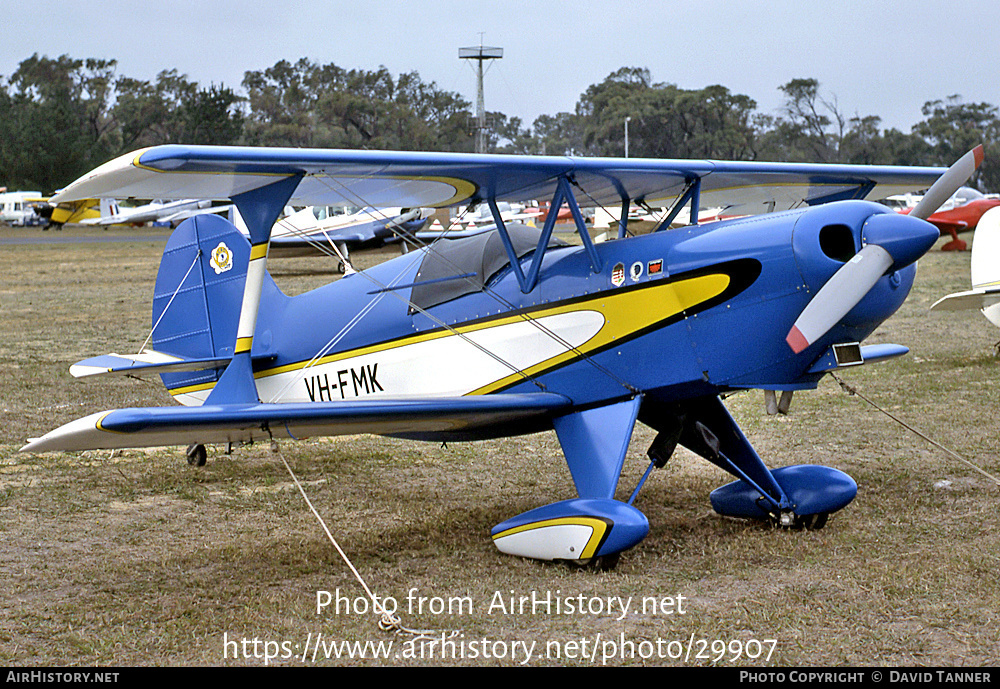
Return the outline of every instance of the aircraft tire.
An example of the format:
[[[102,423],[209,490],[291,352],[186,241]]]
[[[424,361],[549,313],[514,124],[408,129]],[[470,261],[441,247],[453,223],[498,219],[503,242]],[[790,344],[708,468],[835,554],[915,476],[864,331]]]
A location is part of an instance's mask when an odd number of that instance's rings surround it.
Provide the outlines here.
[[[826,524],[829,518],[829,513],[823,512],[814,514],[802,516],[796,515],[794,522],[790,528],[801,530],[814,531],[822,529]]]
[[[601,572],[613,571],[618,565],[620,558],[620,552],[615,552],[607,555],[584,559],[576,560],[567,560],[565,561],[571,568],[585,570],[583,569]]]
[[[192,466],[203,467],[207,461],[207,450],[203,444],[192,444],[187,448],[186,453],[188,464]]]

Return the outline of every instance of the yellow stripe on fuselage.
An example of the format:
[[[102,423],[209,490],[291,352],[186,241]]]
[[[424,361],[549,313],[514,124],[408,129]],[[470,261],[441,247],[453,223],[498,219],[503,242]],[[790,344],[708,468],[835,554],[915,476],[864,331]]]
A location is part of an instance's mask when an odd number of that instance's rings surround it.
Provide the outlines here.
[[[207,382],[209,383],[204,383],[176,388],[169,389],[168,392],[173,396],[184,395],[211,389],[214,388],[215,382]]]
[[[724,273],[714,273],[671,282],[654,282],[640,288],[605,292],[596,296],[536,309],[525,313],[502,316],[465,325],[456,325],[453,330],[439,329],[333,354],[314,361],[301,361],[255,372],[255,378],[263,378],[415,344],[479,331],[579,311],[596,311],[604,316],[604,326],[585,344],[540,362],[520,372],[511,374],[473,391],[468,394],[485,394],[496,391],[523,379],[524,375],[533,376],[629,338],[635,334],[679,315],[683,312],[721,295],[730,286],[730,276]],[[209,383],[169,390],[172,396],[206,389],[214,384]]]
[[[474,391],[469,394],[485,394],[496,391],[520,380],[524,375],[533,376],[587,354],[628,338],[633,334],[673,317],[721,294],[730,285],[730,277],[725,274],[713,274],[672,283],[666,283],[643,289],[608,293],[599,298],[555,308],[548,312],[532,313],[532,318],[580,310],[596,310],[605,316],[605,324],[597,334],[582,346],[530,367],[522,372],[511,375]]]

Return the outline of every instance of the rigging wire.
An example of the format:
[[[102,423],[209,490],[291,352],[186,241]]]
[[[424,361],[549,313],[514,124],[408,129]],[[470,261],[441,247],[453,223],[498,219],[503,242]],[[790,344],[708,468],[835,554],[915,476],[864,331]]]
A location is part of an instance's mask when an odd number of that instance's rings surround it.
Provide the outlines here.
[[[516,306],[485,283],[481,288],[468,275],[457,276],[481,290],[504,308],[516,313],[512,314],[534,327],[567,350],[572,352],[631,393],[639,393],[638,389],[597,362],[588,354],[569,342],[527,313],[518,311]],[[390,227],[391,230],[405,241],[409,240],[413,244],[430,252],[435,250],[434,246],[445,238],[443,234],[428,243],[413,234],[407,233],[402,227]],[[331,185],[328,178],[322,178],[322,183],[345,198],[351,196],[360,203],[366,203],[362,197],[342,183],[334,179],[341,188],[340,192]],[[394,295],[406,302],[413,310],[421,312],[433,321],[457,334],[455,330],[434,317],[408,299],[399,295]],[[516,372],[540,387],[545,388],[527,374],[489,352],[483,351],[510,367]],[[437,254],[439,259],[457,271],[461,269],[445,256]],[[472,208],[471,204],[459,215],[459,220]],[[575,181],[574,186],[583,190]]]
[[[182,279],[168,301],[156,322],[152,327],[149,334],[144,342],[139,349],[138,354],[142,353],[146,346],[150,341],[157,327],[164,317],[187,278],[197,263],[202,254],[202,250],[199,248],[190,266]]]
[[[371,308],[384,293],[390,295],[406,304],[411,308],[420,313],[439,326],[449,331],[510,370],[514,374],[519,375],[525,380],[533,383],[541,389],[546,389],[543,385],[515,365],[507,361],[487,348],[471,339],[468,335],[457,330],[403,296],[365,271],[357,272],[380,289],[380,294],[368,304]],[[358,313],[349,324],[319,351],[301,371],[305,371],[317,362],[339,342],[360,320]],[[279,399],[290,389],[291,385],[305,377],[303,372],[301,377],[292,379],[277,393],[272,397],[272,401]],[[392,282],[397,281],[412,264],[409,265]],[[311,244],[319,246],[310,239],[305,240]],[[371,310],[367,307],[365,313]],[[420,257],[415,256],[414,260]]]

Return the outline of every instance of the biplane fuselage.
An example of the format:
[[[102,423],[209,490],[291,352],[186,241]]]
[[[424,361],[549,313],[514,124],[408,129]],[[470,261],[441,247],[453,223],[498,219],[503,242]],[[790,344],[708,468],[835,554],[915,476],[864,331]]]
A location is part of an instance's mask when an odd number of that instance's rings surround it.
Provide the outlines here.
[[[841,324],[805,355],[794,355],[783,342],[790,324],[815,292],[844,262],[823,253],[818,233],[831,223],[848,226],[854,240],[869,216],[888,212],[875,204],[852,202],[724,222],[724,227],[704,226],[613,241],[596,245],[604,269],[596,274],[582,246],[550,246],[542,262],[538,287],[524,295],[507,265],[488,278],[485,290],[473,290],[439,303],[420,304],[414,288],[427,252],[412,252],[301,295],[287,298],[271,285],[264,289],[255,338],[255,378],[261,401],[304,403],[377,397],[452,396],[544,390],[564,395],[582,406],[643,394],[650,399],[675,400],[737,388],[812,388],[823,374],[808,371],[815,358],[830,342],[860,342],[903,303],[916,270],[912,265],[886,276]],[[165,380],[172,394],[183,403],[201,404],[213,388],[215,374],[169,374]],[[469,269],[455,261],[449,283],[466,283]],[[361,309],[365,310],[366,327],[349,327]],[[219,325],[218,342],[233,342]],[[164,343],[177,335],[166,329],[160,336]],[[482,429],[492,435],[504,429]]]

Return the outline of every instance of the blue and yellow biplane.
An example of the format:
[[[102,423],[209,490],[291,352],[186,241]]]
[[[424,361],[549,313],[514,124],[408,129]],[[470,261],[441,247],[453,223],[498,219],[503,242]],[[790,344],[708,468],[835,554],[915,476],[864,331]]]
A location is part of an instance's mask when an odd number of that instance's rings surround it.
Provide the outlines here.
[[[473,440],[555,430],[579,497],[538,507],[495,526],[492,539],[501,551],[533,558],[608,563],[646,537],[649,521],[633,504],[652,467],[663,465],[680,443],[737,478],[711,493],[712,506],[723,515],[817,528],[856,496],[856,482],[839,470],[814,464],[768,469],[729,414],[720,396],[741,389],[792,391],[813,388],[827,371],[902,355],[905,346],[860,344],[905,300],[915,277],[915,263],[936,241],[940,232],[924,219],[969,176],[983,156],[979,148],[947,170],[935,168],[252,148],[168,145],[144,150],[109,162],[66,188],[56,200],[115,197],[230,199],[249,226],[249,242],[224,218],[207,215],[184,221],[166,244],[154,291],[151,348],[133,357],[107,355],[75,364],[73,375],[157,373],[181,407],[103,410],[31,440],[22,450],[33,452],[171,445],[193,445],[192,463],[204,463],[204,445],[363,432],[434,441]],[[296,297],[283,295],[266,271],[270,230],[285,205],[359,205],[425,208],[487,204],[497,228],[467,238],[444,239]],[[581,242],[570,244],[554,237],[555,212],[540,229],[503,221],[497,204],[534,199],[570,209]],[[618,496],[623,461],[637,420],[657,430],[646,475],[629,497]],[[580,206],[622,209],[617,239],[595,244],[588,233]],[[630,238],[627,214],[632,203],[671,208],[655,232]],[[929,187],[923,208],[902,216],[872,201]],[[702,207],[722,208],[735,219],[698,225]]]

